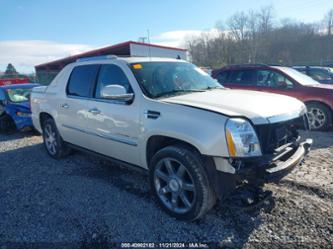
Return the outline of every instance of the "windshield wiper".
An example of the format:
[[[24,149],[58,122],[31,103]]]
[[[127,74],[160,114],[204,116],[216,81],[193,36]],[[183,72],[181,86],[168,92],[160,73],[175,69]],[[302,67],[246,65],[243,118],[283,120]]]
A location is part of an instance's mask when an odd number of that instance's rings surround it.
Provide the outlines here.
[[[155,98],[159,98],[162,97],[175,95],[183,93],[188,93],[199,92],[203,92],[206,90],[202,89],[181,89],[179,90],[175,90],[167,92],[161,93],[157,95],[155,95]]]

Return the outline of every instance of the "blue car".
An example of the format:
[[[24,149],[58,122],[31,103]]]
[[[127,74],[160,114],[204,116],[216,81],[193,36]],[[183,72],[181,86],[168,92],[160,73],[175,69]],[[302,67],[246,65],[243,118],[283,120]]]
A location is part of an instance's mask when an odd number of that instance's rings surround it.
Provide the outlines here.
[[[33,87],[39,86],[39,84],[30,83],[28,84],[21,84],[4,86],[0,86],[0,132],[8,133],[17,130],[23,130],[33,127],[31,118],[30,103],[30,94]]]

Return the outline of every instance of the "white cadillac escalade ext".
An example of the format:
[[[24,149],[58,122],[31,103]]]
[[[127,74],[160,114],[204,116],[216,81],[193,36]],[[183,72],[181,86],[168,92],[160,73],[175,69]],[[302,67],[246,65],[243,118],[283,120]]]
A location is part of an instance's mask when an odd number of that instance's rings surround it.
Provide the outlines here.
[[[173,59],[157,58],[120,58],[113,56],[84,58],[66,66],[56,77],[48,87],[34,88],[31,97],[32,118],[35,128],[42,133],[46,150],[50,156],[57,159],[63,157],[73,148],[93,152],[126,165],[140,167],[148,171],[151,188],[158,202],[165,211],[179,219],[194,220],[201,216],[214,205],[217,199],[223,199],[241,183],[262,182],[280,179],[301,162],[311,146],[311,139],[302,142],[297,129],[307,129],[306,109],[303,103],[293,98],[279,95],[250,91],[226,89],[199,68],[185,61]]]

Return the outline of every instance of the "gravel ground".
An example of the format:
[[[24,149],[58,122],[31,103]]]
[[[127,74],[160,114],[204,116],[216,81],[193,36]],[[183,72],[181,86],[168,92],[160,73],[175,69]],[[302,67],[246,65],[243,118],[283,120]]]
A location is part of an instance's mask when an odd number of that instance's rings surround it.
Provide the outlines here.
[[[316,141],[305,164],[295,170],[278,185],[268,184],[264,187],[273,192],[273,197],[256,209],[248,210],[231,208],[226,205],[218,205],[201,220],[190,223],[175,220],[160,210],[150,196],[146,176],[120,167],[88,155],[77,153],[59,161],[51,159],[44,150],[41,137],[26,133],[7,136],[0,135],[0,248],[55,248],[64,247],[73,248],[110,247],[112,242],[203,242],[218,246],[253,248],[276,248],[280,247],[327,248],[333,245],[333,133],[309,133]]]

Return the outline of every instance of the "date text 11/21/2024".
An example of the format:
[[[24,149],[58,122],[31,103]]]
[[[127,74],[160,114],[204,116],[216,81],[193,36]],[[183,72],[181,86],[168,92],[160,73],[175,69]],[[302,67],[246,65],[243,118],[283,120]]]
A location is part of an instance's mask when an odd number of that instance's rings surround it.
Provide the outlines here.
[[[172,243],[121,243],[121,248],[207,248],[209,247],[208,244],[204,243],[193,242],[185,243],[176,243],[170,242]]]

